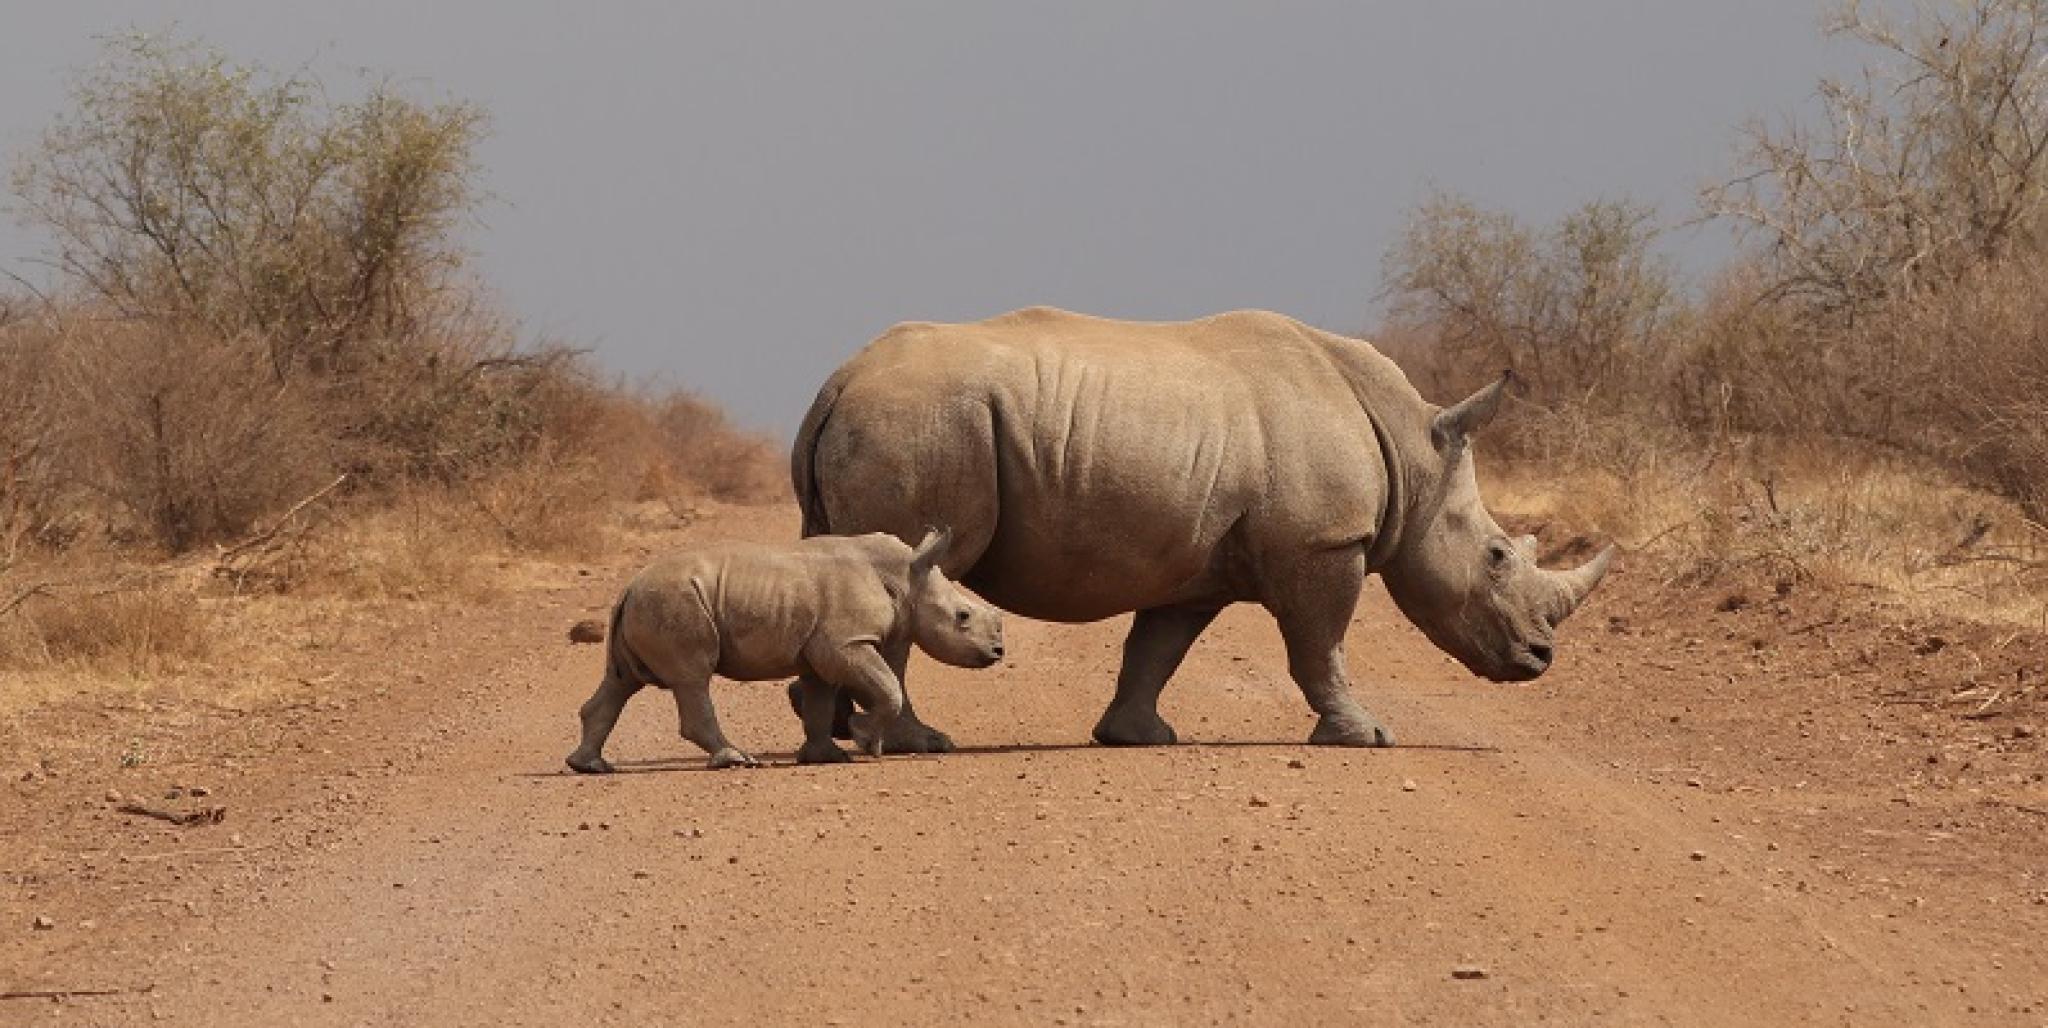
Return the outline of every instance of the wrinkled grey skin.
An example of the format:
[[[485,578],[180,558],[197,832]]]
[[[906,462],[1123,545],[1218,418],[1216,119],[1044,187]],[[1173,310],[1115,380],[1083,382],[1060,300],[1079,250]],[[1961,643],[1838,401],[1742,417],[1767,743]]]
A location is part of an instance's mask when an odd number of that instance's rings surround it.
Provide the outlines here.
[[[873,721],[861,742],[869,754],[881,755],[889,726],[904,706],[900,681],[880,654],[915,644],[938,660],[962,667],[987,667],[1003,655],[1000,613],[952,583],[938,566],[951,534],[933,530],[914,550],[893,536],[817,537],[791,545],[717,544],[699,547],[649,566],[629,583],[612,611],[604,679],[580,711],[582,739],[566,763],[580,773],[610,772],[601,750],[627,700],[647,684],[669,689],[676,699],[682,736],[706,750],[709,767],[756,766],[757,760],[728,742],[719,724],[708,687],[713,674],[750,681],[801,675],[829,683],[856,696]],[[808,740],[801,756],[806,762],[843,762],[850,759],[828,736]]]
[[[1228,603],[1259,602],[1277,618],[1292,674],[1318,718],[1309,741],[1329,745],[1390,746],[1392,736],[1350,694],[1342,643],[1366,575],[1379,572],[1404,615],[1475,674],[1496,681],[1529,681],[1550,666],[1556,627],[1606,573],[1612,549],[1571,573],[1538,569],[1530,541],[1509,540],[1479,501],[1470,440],[1497,413],[1508,378],[1447,409],[1425,402],[1394,364],[1368,345],[1265,312],[1237,312],[1185,323],[1130,323],[1035,307],[976,324],[899,324],[853,358],[823,385],[798,434],[791,464],[807,533],[879,531],[908,537],[927,518],[943,519],[958,534],[943,563],[948,572],[1004,610],[1045,621],[1088,622],[1135,610],[1114,697],[1093,733],[1104,744],[1167,744],[1177,736],[1157,712],[1158,695],[1196,637]],[[901,717],[886,730],[889,749],[946,751],[952,741],[918,721],[907,694]],[[813,739],[823,738],[833,691],[805,678],[790,691]],[[882,650],[900,681],[908,648]]]

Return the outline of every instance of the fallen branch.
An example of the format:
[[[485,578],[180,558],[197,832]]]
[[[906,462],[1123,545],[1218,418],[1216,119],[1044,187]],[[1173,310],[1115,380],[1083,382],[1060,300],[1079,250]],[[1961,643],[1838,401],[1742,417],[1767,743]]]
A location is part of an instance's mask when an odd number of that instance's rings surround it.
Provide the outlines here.
[[[177,811],[155,807],[133,801],[120,803],[116,808],[117,812],[154,818],[183,826],[221,823],[226,816],[227,808],[223,806],[214,806],[191,811]]]
[[[1840,623],[1842,619],[1835,617],[1830,617],[1789,631],[1787,635],[1800,635]]]
[[[152,984],[139,987],[82,988],[73,989],[57,988],[11,990],[0,993],[0,1000],[33,999],[57,999],[77,997],[97,997],[130,994],[141,994],[153,992],[156,985]]]
[[[350,477],[345,471],[327,485],[297,502],[282,515],[267,529],[239,543],[218,551],[216,555],[217,563],[224,565],[235,557],[241,554],[271,541],[305,508],[325,497],[343,484]]]
[[[1646,550],[1652,545],[1660,541],[1664,538],[1681,530],[1697,524],[1699,519],[1694,518],[1682,520],[1652,534],[1647,538],[1631,546],[1631,550]]]
[[[1994,690],[1991,695],[1987,698],[1973,711],[1967,714],[1961,715],[1964,719],[1983,720],[1997,716],[1996,712],[1991,712],[1990,708],[2003,697],[2003,690]]]
[[[42,582],[31,586],[17,594],[5,604],[0,606],[0,617],[4,617],[29,600],[37,596],[47,594],[52,583]]]

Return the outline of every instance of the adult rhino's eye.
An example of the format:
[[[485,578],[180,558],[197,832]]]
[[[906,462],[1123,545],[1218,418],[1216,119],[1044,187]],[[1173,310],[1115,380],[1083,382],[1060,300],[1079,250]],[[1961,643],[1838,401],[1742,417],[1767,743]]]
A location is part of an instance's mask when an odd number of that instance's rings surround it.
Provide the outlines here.
[[[1498,568],[1505,565],[1511,559],[1511,551],[1505,543],[1495,542],[1488,545],[1488,560],[1491,567]]]

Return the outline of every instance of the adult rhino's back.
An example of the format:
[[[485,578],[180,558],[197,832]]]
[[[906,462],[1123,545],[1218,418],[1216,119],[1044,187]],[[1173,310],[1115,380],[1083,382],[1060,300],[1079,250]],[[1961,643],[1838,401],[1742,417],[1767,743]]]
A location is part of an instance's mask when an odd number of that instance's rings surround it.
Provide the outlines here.
[[[1321,335],[1277,314],[1239,313],[1184,323],[1129,323],[1034,308],[972,325],[898,325],[850,361],[822,389],[797,439],[793,467],[809,533],[884,531],[911,538],[927,523],[949,523],[958,535],[948,570],[1009,611],[1047,620],[1082,621],[1207,596],[1243,598],[1257,586],[1244,580],[1241,557],[1258,543],[1256,525],[1298,523],[1336,540],[1369,535],[1385,490],[1375,432]]]

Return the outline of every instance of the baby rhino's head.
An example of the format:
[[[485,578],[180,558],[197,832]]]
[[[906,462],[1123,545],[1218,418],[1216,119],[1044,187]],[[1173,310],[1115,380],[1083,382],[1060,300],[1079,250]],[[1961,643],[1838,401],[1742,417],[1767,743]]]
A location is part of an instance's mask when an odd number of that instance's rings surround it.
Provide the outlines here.
[[[913,551],[910,567],[911,627],[915,643],[934,658],[953,666],[976,668],[991,666],[1004,654],[1000,611],[948,579],[939,566],[951,540],[951,530],[931,529]]]

